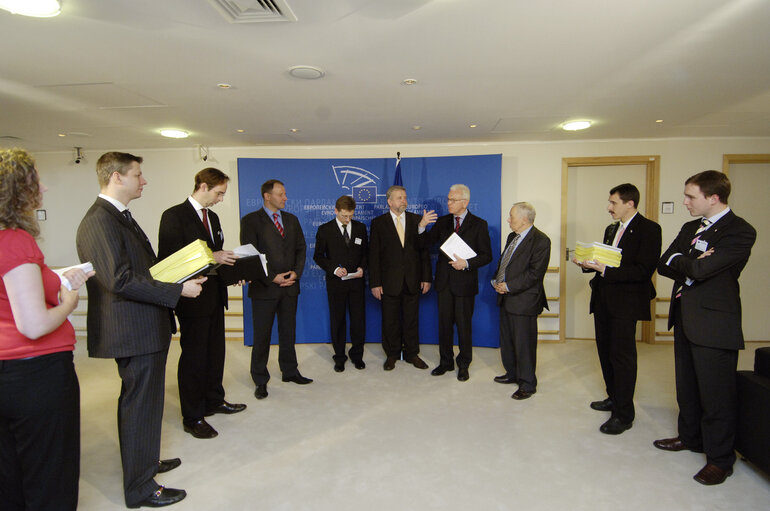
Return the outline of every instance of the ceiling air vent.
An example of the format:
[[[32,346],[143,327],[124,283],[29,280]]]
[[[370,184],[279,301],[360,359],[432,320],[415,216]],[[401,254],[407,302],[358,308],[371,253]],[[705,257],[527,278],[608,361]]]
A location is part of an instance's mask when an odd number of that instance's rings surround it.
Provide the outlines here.
[[[209,3],[213,5],[225,18],[229,23],[256,23],[260,22],[297,21],[297,19],[285,0],[209,0]]]

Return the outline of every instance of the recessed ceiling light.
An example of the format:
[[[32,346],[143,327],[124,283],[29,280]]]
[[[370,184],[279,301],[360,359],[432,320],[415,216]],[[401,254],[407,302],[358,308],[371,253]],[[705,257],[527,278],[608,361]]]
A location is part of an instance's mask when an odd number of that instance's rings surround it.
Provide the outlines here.
[[[239,133],[244,133],[244,130],[242,129],[237,129],[236,132]]]
[[[419,125],[415,125],[411,128],[414,130],[420,130],[422,127]]]
[[[662,123],[665,122],[661,119],[659,119],[654,122],[658,123]]]
[[[187,138],[189,135],[189,133],[185,131],[176,129],[161,129],[160,134],[165,137],[172,138],[178,138],[176,139]]]
[[[469,127],[471,128],[475,128],[479,126],[476,124],[470,124]]]
[[[295,128],[291,128],[289,131],[293,133],[296,133],[300,131],[299,129]]]
[[[59,0],[0,0],[0,9],[10,11],[11,13],[34,17],[53,17],[59,15],[61,11],[61,6]]]
[[[66,134],[62,133],[59,133],[58,136],[61,137],[66,137]]]
[[[578,121],[572,121],[568,122],[563,125],[562,129],[568,131],[575,131],[587,129],[591,126],[591,121],[583,120]]]
[[[221,83],[217,84],[217,87],[223,89],[229,89],[232,87],[231,84],[225,83]]]
[[[320,68],[315,66],[301,65],[291,67],[288,71],[290,75],[296,78],[303,79],[312,80],[321,78],[325,76],[325,72]]]
[[[417,80],[412,78],[407,78],[409,79],[404,79],[402,82],[403,85],[413,85],[417,83]]]

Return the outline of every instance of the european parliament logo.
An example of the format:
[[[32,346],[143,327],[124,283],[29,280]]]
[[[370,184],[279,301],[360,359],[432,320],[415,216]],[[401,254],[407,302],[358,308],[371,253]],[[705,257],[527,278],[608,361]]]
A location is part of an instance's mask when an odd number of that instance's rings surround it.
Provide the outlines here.
[[[333,174],[337,183],[343,190],[348,192],[358,204],[376,204],[378,196],[384,196],[384,194],[378,194],[378,185],[381,179],[372,172],[362,168],[345,165],[336,166],[332,165]]]

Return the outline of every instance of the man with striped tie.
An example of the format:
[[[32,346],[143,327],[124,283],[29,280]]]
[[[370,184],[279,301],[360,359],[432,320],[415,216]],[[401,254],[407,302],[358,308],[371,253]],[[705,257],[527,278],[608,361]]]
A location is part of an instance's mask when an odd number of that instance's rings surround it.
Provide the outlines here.
[[[594,315],[595,334],[599,358],[608,398],[589,404],[593,410],[611,412],[611,417],[599,427],[602,433],[614,435],[620,434],[631,428],[635,415],[633,400],[637,373],[636,330],[637,320],[651,320],[650,302],[657,295],[651,279],[661,250],[661,229],[658,224],[644,217],[637,211],[640,197],[639,190],[633,184],[625,183],[610,189],[607,209],[615,222],[605,229],[603,243],[617,247],[622,250],[620,267],[608,267],[597,261],[574,262],[583,268],[583,272],[597,272],[590,283],[592,291],[589,311]]]
[[[251,300],[253,327],[253,342],[250,373],[256,386],[255,397],[259,400],[268,396],[266,385],[270,377],[267,367],[273,321],[277,315],[278,321],[279,349],[279,365],[283,381],[302,385],[312,383],[312,379],[306,378],[299,373],[295,347],[296,317],[298,297],[300,290],[299,281],[305,265],[306,244],[299,220],[295,215],[284,211],[287,199],[284,183],[273,178],[262,185],[263,207],[242,217],[240,236],[242,244],[251,244],[267,258],[268,275],[251,281],[248,286],[248,295]]]
[[[705,453],[707,463],[693,478],[703,485],[721,484],[731,473],[735,460],[734,445],[736,426],[737,393],[735,376],[739,350],[744,348],[741,320],[741,306],[738,279],[749,258],[757,233],[749,223],[734,214],[728,205],[731,186],[727,176],[715,170],[707,170],[691,177],[685,183],[684,204],[692,216],[701,218],[684,224],[676,238],[660,259],[657,269],[660,274],[674,280],[668,326],[674,328],[674,344],[677,400],[680,411],[678,419],[678,437],[656,440],[655,447],[669,451],[687,450]]]

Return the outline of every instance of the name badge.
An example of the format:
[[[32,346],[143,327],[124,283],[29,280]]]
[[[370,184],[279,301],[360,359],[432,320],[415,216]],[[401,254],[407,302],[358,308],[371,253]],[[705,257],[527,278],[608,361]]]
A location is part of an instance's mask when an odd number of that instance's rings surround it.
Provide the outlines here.
[[[355,238],[354,243],[357,245],[361,245],[362,243],[362,239],[360,238]]]
[[[697,240],[695,244],[695,249],[701,252],[706,252],[708,249],[708,245],[707,241],[703,240]]]

